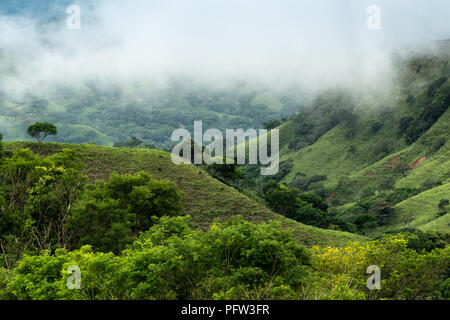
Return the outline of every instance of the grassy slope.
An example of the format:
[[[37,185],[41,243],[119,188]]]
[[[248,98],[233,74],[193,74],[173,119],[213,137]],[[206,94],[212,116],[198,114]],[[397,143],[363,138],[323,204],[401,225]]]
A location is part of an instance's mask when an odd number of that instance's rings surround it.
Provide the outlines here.
[[[268,106],[270,110],[278,112],[282,110],[283,106],[283,104],[275,97],[269,94],[262,94],[255,96],[255,97],[252,101],[252,105],[256,105],[260,104]]]
[[[327,185],[331,185],[336,184],[339,177],[349,175],[365,167],[367,163],[363,155],[367,155],[370,151],[370,142],[377,140],[377,136],[369,136],[362,132],[358,133],[354,138],[350,139],[345,137],[346,128],[342,125],[338,125],[323,135],[318,141],[311,145],[294,152],[285,154],[281,157],[281,161],[289,159],[294,159],[294,165],[293,170],[283,179],[287,182],[291,181],[297,173],[304,173],[308,176],[317,175],[326,175],[328,178]],[[352,154],[348,151],[351,146],[356,146],[357,150],[357,154]]]
[[[405,187],[417,188],[428,179],[432,178],[446,185],[429,190],[396,205],[393,217],[388,226],[376,230],[380,232],[404,228],[408,226],[425,230],[430,230],[450,232],[450,218],[448,214],[436,220],[437,204],[441,198],[450,198],[450,108],[441,117],[431,128],[412,145],[395,153],[391,154],[371,165],[365,167],[363,159],[356,156],[350,156],[346,151],[351,144],[359,147],[363,144],[370,145],[371,138],[363,139],[363,133],[359,133],[352,139],[345,138],[343,126],[337,126],[328,132],[312,145],[300,150],[293,154],[285,155],[282,159],[295,158],[293,170],[285,177],[285,181],[290,181],[297,172],[305,172],[309,175],[316,174],[328,175],[327,185],[334,186],[339,175],[347,175],[358,184],[359,189],[369,186],[376,186],[387,177],[396,177],[396,188]],[[416,166],[404,177],[400,174],[396,174],[392,168],[384,165],[391,162],[396,157],[410,164],[425,156],[426,160]],[[435,154],[431,153],[432,141],[438,137],[446,138],[446,142]],[[353,202],[339,207],[340,212],[353,205]]]
[[[406,200],[397,204],[394,208],[394,212],[389,222],[389,225],[381,227],[377,231],[384,231],[397,230],[406,227],[417,228],[426,231],[430,230],[448,232],[450,229],[450,214],[448,213],[445,215],[437,218],[439,200],[445,198],[449,198],[450,194],[450,183],[428,190]]]
[[[427,156],[426,160],[414,167],[405,177],[397,174],[396,188],[408,187],[417,188],[425,181],[430,178],[441,181],[443,185],[426,191],[397,204],[394,208],[394,213],[387,226],[381,227],[375,231],[380,232],[391,231],[409,227],[429,231],[435,231],[450,232],[450,214],[437,218],[436,216],[439,199],[450,198],[450,108],[429,130],[412,145],[396,153],[392,154],[373,164],[351,175],[351,179],[358,181],[360,186],[375,186],[384,178],[393,174],[393,169],[384,165],[391,162],[396,157],[409,163],[413,163],[422,157]],[[437,137],[446,138],[446,143],[435,153],[430,155],[431,150],[430,144]],[[356,203],[351,203],[338,207],[342,211]],[[365,176],[369,171],[374,176]]]
[[[450,109],[445,112],[434,125],[415,142],[409,146],[397,135],[398,119],[420,113],[424,106],[430,82],[440,76],[440,68],[431,67],[418,74],[413,73],[408,75],[413,80],[409,85],[408,90],[394,90],[386,97],[380,96],[377,100],[370,97],[363,97],[355,109],[360,119],[356,132],[351,138],[346,136],[348,130],[344,124],[339,124],[324,134],[312,145],[296,150],[288,149],[289,142],[295,139],[296,124],[292,119],[279,127],[280,131],[281,161],[291,160],[294,166],[287,175],[283,178],[282,182],[289,183],[301,172],[308,177],[315,175],[324,175],[328,178],[325,182],[325,186],[334,191],[339,191],[338,181],[341,176],[348,176],[355,184],[355,194],[367,187],[373,187],[377,188],[382,181],[388,178],[395,178],[395,188],[409,187],[414,188],[421,187],[424,182],[431,179],[445,184],[450,182]],[[439,190],[449,191],[444,187],[423,193],[417,196],[421,201],[404,202],[399,208],[411,206],[415,211],[413,215],[414,220],[411,225],[425,230],[438,230],[450,232],[447,216],[435,220],[429,206],[436,201],[434,191]],[[372,154],[377,142],[385,139],[395,140],[391,153],[374,163]],[[423,157],[427,159],[409,171],[405,177],[386,164],[391,163],[396,156],[401,161],[411,164]],[[370,127],[371,119],[377,119],[377,115],[371,111],[378,109],[377,104],[392,114],[382,120],[383,126],[377,133],[371,132]],[[399,209],[393,219],[392,225],[384,229],[393,229],[406,227],[404,219],[412,213],[404,213]],[[344,205],[340,206],[337,210],[341,211],[352,206],[357,199],[354,194],[340,199]],[[443,138],[446,142],[436,153],[432,149],[434,142],[439,138]],[[415,103],[407,103],[407,93],[413,95]],[[440,198],[450,198],[450,191],[444,196]],[[448,90],[448,86],[442,86],[443,90]],[[402,223],[396,222],[397,215]],[[372,103],[374,108],[369,108]]]
[[[392,175],[393,169],[384,165],[390,162],[396,157],[411,164],[422,157],[427,157],[427,159],[409,171],[406,177],[399,176],[396,183],[396,187],[418,187],[427,179],[432,177],[445,183],[450,181],[450,108],[441,117],[431,128],[412,145],[396,153],[392,154],[377,162],[353,174],[351,178],[369,182],[373,181],[377,181],[388,175]],[[436,153],[430,155],[432,142],[437,136],[446,139],[446,144],[441,147]],[[375,175],[371,177],[364,176],[369,172]]]
[[[157,178],[170,180],[176,183],[185,194],[184,204],[186,213],[191,215],[195,223],[202,227],[206,226],[216,218],[226,219],[232,215],[240,214],[247,220],[257,222],[272,220],[281,221],[285,227],[291,228],[301,243],[308,245],[318,244],[338,246],[343,245],[349,241],[364,240],[362,236],[338,231],[321,229],[301,224],[274,213],[254,199],[250,198],[234,189],[209,176],[205,171],[192,165],[173,165],[169,153],[158,150],[101,147],[96,145],[88,144],[64,144],[48,143],[39,147],[36,143],[22,142],[8,142],[4,144],[5,151],[12,151],[19,148],[29,148],[41,154],[50,154],[65,148],[70,148],[78,151],[86,164],[85,173],[91,181],[108,178],[111,173],[115,172],[122,173],[133,173],[143,170],[148,172]]]
[[[279,127],[280,135],[281,161],[293,160],[294,165],[290,173],[284,177],[283,182],[291,182],[297,174],[302,173],[309,177],[315,175],[327,175],[326,186],[332,186],[336,184],[341,176],[348,176],[366,167],[372,162],[374,146],[381,140],[395,139],[395,143],[392,147],[394,152],[407,147],[404,139],[395,137],[397,125],[395,119],[402,114],[402,110],[395,109],[395,105],[406,98],[402,94],[398,95],[391,93],[390,99],[384,98],[386,105],[382,106],[388,112],[393,112],[392,116],[383,120],[383,127],[376,134],[370,130],[371,121],[378,119],[377,111],[367,106],[369,102],[364,99],[354,108],[360,119],[358,126],[351,138],[347,137],[349,130],[343,122],[328,131],[312,144],[298,150],[290,150],[288,146],[289,141],[295,137],[295,123],[291,120]]]

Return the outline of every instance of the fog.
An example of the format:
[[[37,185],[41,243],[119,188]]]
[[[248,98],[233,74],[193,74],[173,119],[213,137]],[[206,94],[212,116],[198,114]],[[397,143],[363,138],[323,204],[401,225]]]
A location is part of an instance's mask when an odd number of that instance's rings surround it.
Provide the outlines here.
[[[312,91],[339,84],[352,87],[365,85],[369,87],[388,82],[391,76],[392,54],[432,47],[435,41],[450,38],[450,2],[446,0],[415,1],[411,0],[322,0],[314,1],[286,0],[163,0],[147,1],[141,0],[41,1],[21,1],[28,4],[19,10],[8,10],[8,0],[3,0],[0,22],[0,46],[2,50],[1,69],[3,89],[13,96],[31,90],[42,94],[54,84],[73,84],[88,79],[121,82],[148,80],[161,83],[174,76],[182,76],[209,84],[224,85],[237,79],[249,81],[275,88],[295,84]],[[68,30],[66,9],[69,4],[79,5],[81,12],[81,29]],[[367,26],[367,9],[371,4],[380,7],[380,29],[371,30]]]

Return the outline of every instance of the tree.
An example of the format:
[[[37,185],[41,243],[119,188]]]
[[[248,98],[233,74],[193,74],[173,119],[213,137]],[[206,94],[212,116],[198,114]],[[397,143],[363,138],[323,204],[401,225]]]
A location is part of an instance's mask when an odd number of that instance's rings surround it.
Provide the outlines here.
[[[206,169],[212,176],[218,179],[223,181],[224,180],[231,182],[239,180],[243,178],[244,178],[244,174],[241,168],[236,164],[227,164],[226,161],[226,157],[223,157],[223,163],[221,164],[214,163],[207,166]]]
[[[67,299],[73,300],[84,299],[136,299],[140,300],[193,299],[271,299],[296,298],[308,279],[308,267],[311,263],[309,250],[300,245],[289,230],[284,229],[280,223],[275,222],[256,224],[244,221],[241,217],[235,217],[224,223],[215,222],[207,231],[192,229],[190,217],[164,217],[155,219],[155,224],[145,232],[120,255],[96,252],[88,245],[71,252],[66,249],[56,249],[54,253],[47,251],[39,255],[25,255],[15,268],[11,279],[4,276],[0,268],[0,284],[7,283],[4,295],[12,294],[19,299],[40,299],[44,300]],[[66,270],[71,265],[78,265],[82,273],[82,284],[80,290],[72,290],[67,287],[67,281],[70,275]]]
[[[275,119],[264,123],[263,125],[265,129],[270,130],[275,128],[281,125],[282,123],[282,121],[278,119]]]
[[[109,181],[89,186],[71,212],[67,220],[68,231],[72,234],[73,245],[78,248],[87,244],[92,245],[94,249],[106,252],[111,251],[118,253],[125,248],[125,245],[132,242],[139,232],[148,230],[153,224],[153,217],[180,215],[183,209],[181,200],[183,195],[174,184],[168,181],[155,179],[145,172],[141,172],[134,175],[124,175],[112,174]]]
[[[317,195],[311,192],[307,192],[299,195],[299,198],[302,200],[312,204],[314,208],[316,208],[323,211],[327,211],[328,207],[328,204],[324,201]]]
[[[65,222],[71,207],[75,202],[84,182],[84,177],[81,172],[82,164],[73,150],[64,149],[62,152],[43,158],[27,149],[20,149],[15,151],[11,157],[5,158],[0,167],[0,216],[0,251],[6,266],[14,267],[15,262],[24,254],[68,245],[70,239],[65,227]]]
[[[393,211],[391,204],[391,203],[384,201],[378,201],[372,205],[369,210],[369,213],[373,214],[377,219],[377,222],[381,225],[385,225],[387,222]]]
[[[403,161],[401,162],[400,162],[395,166],[394,171],[398,173],[401,173],[403,177],[406,177],[408,171],[412,169],[410,167],[407,163]]]
[[[113,147],[120,147],[131,148],[135,148],[143,144],[144,142],[134,136],[132,136],[130,141],[119,141],[114,143]]]
[[[57,133],[57,129],[53,124],[46,122],[44,122],[40,123],[38,122],[33,125],[29,126],[27,132],[30,136],[36,138],[40,144],[41,143],[43,142],[47,136],[52,135],[56,135]]]
[[[438,217],[445,215],[449,210],[449,200],[447,199],[441,199],[438,206]]]

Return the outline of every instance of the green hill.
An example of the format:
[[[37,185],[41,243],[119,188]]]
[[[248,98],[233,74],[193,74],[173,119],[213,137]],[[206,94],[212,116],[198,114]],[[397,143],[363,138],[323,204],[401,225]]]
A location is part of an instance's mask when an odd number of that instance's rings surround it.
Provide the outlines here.
[[[450,229],[450,214],[446,214],[442,216],[438,217],[438,206],[440,199],[449,198],[450,192],[450,183],[428,190],[399,203],[394,206],[394,211],[388,226],[380,228],[376,231],[382,232],[399,230],[403,228],[415,228],[424,231],[435,231],[448,232]]]
[[[0,88],[0,125],[5,141],[29,141],[26,131],[27,127],[37,121],[45,121],[53,123],[60,128],[58,136],[48,138],[48,142],[73,143],[94,143],[111,147],[116,141],[125,141],[134,136],[147,143],[162,148],[168,148],[172,146],[170,139],[172,131],[181,127],[191,129],[195,120],[202,120],[205,128],[217,128],[221,130],[228,128],[262,128],[264,123],[273,119],[289,116],[298,111],[300,103],[304,99],[304,95],[298,94],[298,90],[279,90],[275,92],[270,88],[250,83],[232,83],[220,89],[215,86],[191,81],[181,78],[173,78],[164,85],[144,80],[131,83],[124,83],[120,80],[103,82],[91,81],[75,82],[68,85],[55,85],[45,95],[32,91],[16,98],[9,92]],[[7,73],[2,76],[3,82],[14,81],[14,73]],[[0,56],[0,64],[9,64]],[[18,62],[8,62],[12,65]]]
[[[450,100],[450,68],[448,47],[436,52],[412,56],[397,62],[395,78],[389,89],[376,89],[369,92],[355,92],[346,88],[332,88],[319,95],[306,109],[291,117],[280,126],[280,174],[264,180],[275,179],[284,184],[317,194],[328,201],[334,211],[338,211],[338,215],[352,223],[359,215],[369,213],[371,204],[388,199],[393,207],[393,214],[387,225],[377,228],[376,231],[398,230],[406,227],[449,232],[448,214],[437,219],[434,213],[439,198],[450,198],[448,187],[450,180]],[[262,183],[265,178],[253,177]]]
[[[186,214],[190,214],[197,225],[201,227],[208,226],[215,218],[227,219],[233,215],[242,215],[246,220],[256,222],[275,220],[281,221],[286,228],[291,228],[301,243],[308,245],[320,244],[325,245],[341,246],[349,241],[364,240],[364,236],[332,230],[327,230],[301,224],[274,213],[265,207],[259,199],[254,199],[241,193],[235,189],[213,178],[205,171],[193,165],[174,165],[170,158],[170,153],[159,150],[103,147],[91,144],[64,144],[48,143],[40,146],[36,143],[22,142],[8,142],[3,145],[7,153],[19,148],[28,148],[39,154],[46,155],[55,153],[64,148],[69,148],[77,151],[85,164],[85,173],[91,182],[108,178],[114,172],[122,174],[129,173],[134,173],[144,170],[156,178],[169,180],[175,182],[181,190],[185,192],[184,206]]]

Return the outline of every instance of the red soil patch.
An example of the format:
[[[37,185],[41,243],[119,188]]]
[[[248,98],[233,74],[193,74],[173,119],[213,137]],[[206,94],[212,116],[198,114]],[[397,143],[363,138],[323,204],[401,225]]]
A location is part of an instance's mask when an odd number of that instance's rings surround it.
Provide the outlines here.
[[[333,193],[332,191],[326,201],[328,202],[326,203],[330,203],[333,199],[335,195],[334,191]]]
[[[417,161],[413,163],[409,166],[410,168],[411,169],[412,169],[417,166],[417,165],[421,163],[425,160],[426,160],[426,157],[423,157],[417,160]]]
[[[375,175],[373,172],[367,172],[365,175],[365,176],[372,177]]]

